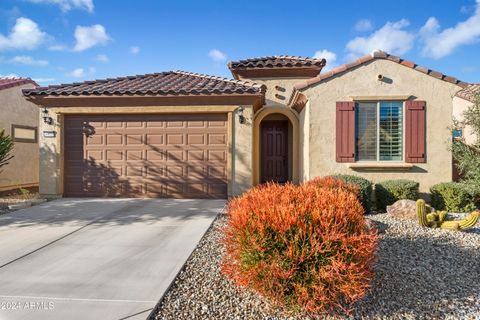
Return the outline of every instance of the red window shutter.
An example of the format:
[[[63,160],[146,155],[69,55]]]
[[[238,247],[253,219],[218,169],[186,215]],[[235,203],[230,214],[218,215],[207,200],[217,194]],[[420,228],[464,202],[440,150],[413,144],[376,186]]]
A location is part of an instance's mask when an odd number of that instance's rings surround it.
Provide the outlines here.
[[[426,163],[426,157],[425,143],[426,137],[426,101],[409,101],[406,102],[406,119],[405,148],[406,152],[405,157],[405,161],[409,163]]]
[[[347,102],[337,102],[336,105],[336,162],[355,162],[355,103],[349,101]]]

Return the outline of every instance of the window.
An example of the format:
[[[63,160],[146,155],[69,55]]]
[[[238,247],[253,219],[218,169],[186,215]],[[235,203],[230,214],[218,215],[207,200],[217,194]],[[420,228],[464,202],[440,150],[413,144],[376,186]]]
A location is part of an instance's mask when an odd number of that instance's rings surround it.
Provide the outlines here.
[[[11,129],[13,141],[15,142],[36,143],[37,141],[37,129],[36,127],[32,127],[19,125],[12,125]]]
[[[452,138],[455,140],[462,139],[463,137],[463,130],[459,128],[452,130]]]
[[[356,104],[355,112],[356,124],[355,137],[356,161],[403,161],[403,103],[399,101],[382,101],[380,102],[360,102]]]

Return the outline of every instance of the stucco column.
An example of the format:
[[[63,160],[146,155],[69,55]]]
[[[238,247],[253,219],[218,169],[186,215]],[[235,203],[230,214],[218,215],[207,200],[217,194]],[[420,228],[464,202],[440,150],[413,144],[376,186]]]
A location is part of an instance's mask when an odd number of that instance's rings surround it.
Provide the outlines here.
[[[240,194],[252,186],[252,153],[253,111],[251,106],[244,106],[243,114],[246,121],[242,124],[239,123],[239,119],[238,108],[233,114],[234,116],[232,126],[233,133],[232,138],[232,154],[233,158],[232,165],[232,176],[233,174],[232,193],[233,196]]]
[[[61,169],[60,152],[61,147],[60,120],[61,118],[55,113],[50,110],[49,115],[53,120],[53,124],[46,124],[43,119],[42,109],[40,109],[39,130],[39,155],[40,167],[41,169],[39,175],[39,191],[42,196],[55,198],[61,196],[61,177],[60,173]],[[51,136],[53,132],[55,136]]]

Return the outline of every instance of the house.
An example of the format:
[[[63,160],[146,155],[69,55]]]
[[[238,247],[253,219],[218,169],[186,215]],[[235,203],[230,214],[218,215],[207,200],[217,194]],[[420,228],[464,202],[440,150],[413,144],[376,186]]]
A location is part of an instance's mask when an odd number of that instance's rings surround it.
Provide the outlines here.
[[[326,60],[287,56],[274,56],[242,60],[229,63],[234,80],[178,71],[82,82],[24,90],[26,98],[43,108],[46,121],[41,123],[40,148],[41,163],[40,192],[50,196],[140,196],[194,198],[224,198],[237,195],[253,185],[268,181],[299,183],[313,177],[337,173],[361,175],[373,181],[403,178],[419,181],[422,193],[435,183],[452,180],[452,157],[446,145],[451,135],[453,97],[469,84],[380,51],[375,52],[327,72],[322,72]]]
[[[36,87],[37,85],[34,81],[28,78],[22,78],[0,77],[0,130],[4,129],[6,133],[12,137],[14,141],[14,148],[11,153],[14,157],[7,165],[0,168],[0,191],[6,191],[21,188],[37,187],[39,179],[38,131],[39,113],[38,107],[34,104],[25,100],[22,93],[22,89],[31,89]]]
[[[475,102],[476,96],[480,94],[480,84],[471,84],[465,88],[457,93],[453,100],[453,113],[454,119],[461,121],[464,120],[463,113]],[[475,143],[475,137],[471,127],[467,127],[463,128],[459,128],[458,136],[464,138],[466,143],[469,144]]]

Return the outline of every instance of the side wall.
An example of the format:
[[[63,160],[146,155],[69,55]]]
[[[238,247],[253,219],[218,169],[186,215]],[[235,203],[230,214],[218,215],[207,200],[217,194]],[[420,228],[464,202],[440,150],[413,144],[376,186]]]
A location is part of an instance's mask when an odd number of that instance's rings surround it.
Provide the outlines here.
[[[453,117],[457,120],[461,121],[464,120],[463,114],[469,107],[473,105],[473,103],[467,100],[458,97],[454,97],[453,100]],[[465,127],[463,130],[463,137],[465,138],[465,142],[469,144],[471,144],[475,142],[475,137],[470,127]]]
[[[306,104],[302,110],[299,115],[299,129],[300,133],[299,138],[300,149],[299,170],[299,181],[302,182],[308,180],[309,176],[310,154],[310,149],[309,151],[310,143],[310,103],[308,100]]]
[[[310,140],[309,144],[310,154],[310,161],[309,178],[338,173],[360,175],[374,182],[390,179],[411,179],[419,182],[421,191],[428,192],[430,186],[439,182],[452,181],[452,159],[451,154],[447,149],[447,144],[451,137],[449,128],[452,124],[452,99],[460,87],[437,79],[393,62],[385,60],[375,60],[351,71],[325,81],[304,91],[310,101]],[[426,150],[427,162],[422,164],[416,164],[411,168],[383,168],[357,169],[349,168],[349,164],[335,162],[335,131],[336,101],[352,101],[353,96],[368,96],[373,99],[387,100],[386,96],[413,96],[417,99],[426,101],[427,110],[426,117]],[[377,81],[377,74],[383,74],[385,81]]]
[[[50,115],[54,120],[54,125],[47,125],[41,122],[39,130],[40,140],[40,193],[48,197],[61,197],[63,192],[63,139],[62,132],[64,115],[88,113],[107,114],[161,113],[197,113],[218,112],[227,113],[230,122],[229,135],[229,141],[231,148],[231,152],[227,166],[230,168],[229,181],[229,196],[238,195],[252,186],[252,106],[244,106],[244,115],[248,121],[244,124],[239,124],[238,113],[238,106],[171,106],[149,107],[107,107],[97,107],[49,108]],[[42,131],[56,131],[56,137],[48,138],[43,137]]]
[[[20,187],[37,186],[39,181],[39,162],[38,143],[20,142],[15,142],[13,153],[14,158],[10,160],[8,164],[0,169],[0,191],[18,188]],[[34,104],[24,99],[21,89],[34,88],[34,84],[26,84],[24,85],[0,90],[0,99],[1,103],[0,108],[1,113],[0,120],[0,129],[4,129],[8,135],[12,135],[11,128],[12,124],[33,127],[39,127],[39,108]]]

